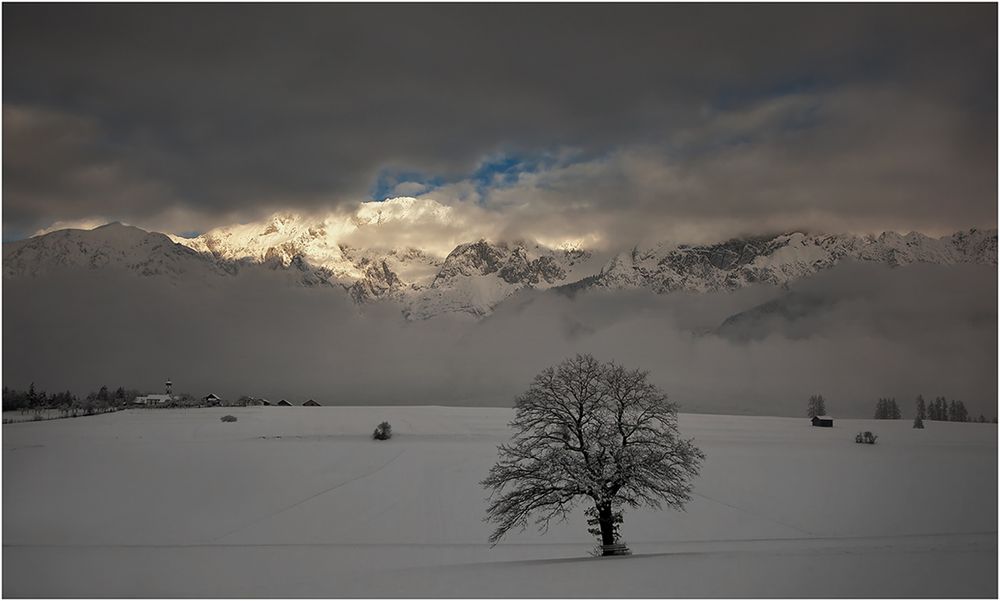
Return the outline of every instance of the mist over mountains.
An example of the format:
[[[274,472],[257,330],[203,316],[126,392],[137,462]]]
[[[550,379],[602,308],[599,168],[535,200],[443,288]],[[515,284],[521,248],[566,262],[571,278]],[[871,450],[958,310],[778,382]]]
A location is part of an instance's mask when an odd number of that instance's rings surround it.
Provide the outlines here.
[[[233,397],[243,394],[341,404],[508,405],[540,369],[578,351],[651,370],[652,378],[688,411],[799,415],[809,394],[823,393],[835,415],[867,417],[876,398],[895,395],[906,412],[916,394],[961,398],[975,415],[996,413],[996,231],[970,230],[941,238],[890,233],[866,236],[791,233],[692,246],[665,243],[618,252],[566,242],[467,240],[447,249],[426,244],[392,248],[351,246],[377,227],[448,219],[429,204],[388,204],[366,221],[353,217],[339,224],[285,216],[211,232],[190,240],[113,224],[92,230],[63,230],[4,245],[4,383],[27,386],[32,380],[48,389],[88,390],[106,382],[156,390],[165,376],[173,378],[179,390]]]

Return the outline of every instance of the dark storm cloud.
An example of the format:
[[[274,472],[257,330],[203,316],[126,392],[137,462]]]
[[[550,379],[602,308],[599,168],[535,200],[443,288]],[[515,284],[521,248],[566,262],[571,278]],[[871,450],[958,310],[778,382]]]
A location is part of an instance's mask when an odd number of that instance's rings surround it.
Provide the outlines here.
[[[637,5],[46,5],[6,4],[4,11],[4,236],[66,220],[103,215],[161,229],[193,230],[282,208],[326,209],[363,200],[385,172],[400,171],[459,185],[491,155],[531,156],[571,148],[591,178],[552,179],[565,173],[546,171],[544,187],[514,188],[532,207],[523,218],[510,217],[510,229],[551,222],[568,206],[580,207],[578,231],[597,228],[644,234],[643,223],[690,219],[694,228],[729,231],[721,216],[738,216],[746,229],[826,219],[846,227],[962,227],[996,219],[996,5],[805,6]],[[482,204],[509,207],[510,186],[496,194],[488,185],[477,197]],[[771,120],[754,112],[777,106]]]

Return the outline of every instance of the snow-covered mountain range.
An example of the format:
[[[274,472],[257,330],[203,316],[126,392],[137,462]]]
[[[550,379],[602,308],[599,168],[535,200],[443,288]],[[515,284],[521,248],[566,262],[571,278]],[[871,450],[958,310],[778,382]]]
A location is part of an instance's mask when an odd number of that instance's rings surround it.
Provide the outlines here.
[[[379,228],[456,226],[452,209],[427,199],[400,198],[378,203],[363,203],[356,212],[322,217],[282,213],[260,222],[215,229],[195,238],[171,236],[114,223],[91,230],[62,230],[3,245],[3,278],[11,280],[66,270],[117,268],[145,277],[190,278],[226,278],[248,269],[268,268],[287,272],[296,285],[328,287],[345,293],[360,306],[379,301],[396,303],[409,319],[422,319],[455,312],[482,318],[520,289],[556,289],[572,292],[594,289],[647,289],[656,292],[733,290],[757,283],[779,287],[847,260],[879,263],[895,267],[916,263],[949,265],[963,263],[997,265],[997,231],[974,229],[935,239],[915,232],[904,235],[888,232],[878,235],[812,235],[796,233],[733,240],[711,245],[694,246],[663,243],[650,247],[637,247],[610,257],[586,248],[549,248],[536,242],[477,239],[455,245],[448,253],[440,243],[387,248],[351,245],[361,232],[376,240]]]
[[[578,283],[576,287],[600,287],[616,289],[644,288],[663,293],[680,290],[699,292],[737,289],[756,283],[780,286],[848,260],[879,263],[894,267],[918,263],[948,265],[964,263],[997,265],[997,231],[973,229],[940,238],[932,238],[916,232],[903,235],[893,232],[885,232],[879,235],[808,235],[798,232],[773,236],[732,240],[712,245],[697,246],[661,244],[649,249],[634,248],[613,258],[596,276]]]

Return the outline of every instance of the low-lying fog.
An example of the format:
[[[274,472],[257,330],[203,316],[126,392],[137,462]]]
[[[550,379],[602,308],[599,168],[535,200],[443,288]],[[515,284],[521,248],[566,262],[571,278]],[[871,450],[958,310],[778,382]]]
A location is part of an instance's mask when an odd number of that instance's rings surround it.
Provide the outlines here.
[[[573,353],[585,352],[651,371],[651,378],[687,411],[785,415],[803,415],[809,395],[822,393],[833,416],[869,417],[879,396],[894,396],[908,418],[917,394],[963,400],[972,416],[995,417],[997,393],[997,271],[991,266],[913,266],[893,269],[872,265],[844,265],[794,284],[789,291],[763,286],[725,293],[655,295],[647,292],[593,291],[571,297],[557,292],[525,292],[503,303],[493,315],[477,323],[462,314],[408,323],[393,304],[367,305],[360,310],[338,290],[289,286],[285,274],[261,269],[210,283],[178,282],[103,271],[5,282],[3,305],[3,373],[5,386],[25,387],[31,382],[50,392],[66,389],[83,394],[104,384],[158,392],[167,376],[175,381],[175,389],[199,396],[214,392],[230,399],[244,394],[297,401],[313,398],[325,404],[510,405],[537,372]]]

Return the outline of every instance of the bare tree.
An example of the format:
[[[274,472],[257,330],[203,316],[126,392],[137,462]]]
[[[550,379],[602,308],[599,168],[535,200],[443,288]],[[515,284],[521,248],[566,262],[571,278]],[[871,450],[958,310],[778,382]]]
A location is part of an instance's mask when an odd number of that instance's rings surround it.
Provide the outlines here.
[[[690,480],[698,474],[704,455],[691,441],[678,437],[676,408],[657,387],[647,381],[647,372],[627,369],[614,363],[602,363],[589,355],[578,355],[540,373],[527,391],[517,398],[515,419],[509,424],[516,430],[510,443],[499,446],[499,459],[481,484],[492,490],[486,518],[498,525],[489,540],[493,546],[512,528],[525,528],[532,517],[543,533],[553,518],[565,519],[579,502],[588,499],[593,502],[603,546],[615,544],[617,525],[623,505],[682,508],[690,498]]]

